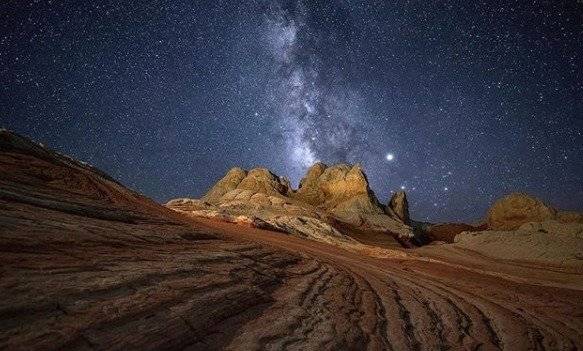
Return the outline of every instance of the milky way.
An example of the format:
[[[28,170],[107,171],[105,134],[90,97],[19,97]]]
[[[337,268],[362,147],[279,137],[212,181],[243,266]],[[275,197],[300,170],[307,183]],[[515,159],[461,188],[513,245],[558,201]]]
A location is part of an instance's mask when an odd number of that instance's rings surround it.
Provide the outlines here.
[[[291,168],[304,172],[307,167],[320,160],[339,162],[362,162],[366,143],[364,139],[363,114],[357,107],[357,93],[351,89],[338,69],[326,69],[326,76],[323,77],[324,63],[320,56],[319,46],[328,38],[326,30],[314,28],[309,11],[302,2],[289,2],[286,7],[280,3],[272,3],[267,10],[265,24],[265,42],[274,60],[273,72],[268,89],[269,100],[273,105],[273,115],[287,144]],[[329,55],[338,50],[332,50]]]
[[[297,0],[201,1],[5,1],[0,3],[0,124],[100,168],[127,185],[159,201],[186,196],[199,197],[231,167],[266,167],[296,183],[314,161],[362,163],[378,199],[385,202],[394,190],[407,190],[413,218],[432,221],[479,220],[493,200],[513,190],[531,193],[558,207],[583,210],[583,3],[579,1],[513,1],[502,3],[474,1]]]

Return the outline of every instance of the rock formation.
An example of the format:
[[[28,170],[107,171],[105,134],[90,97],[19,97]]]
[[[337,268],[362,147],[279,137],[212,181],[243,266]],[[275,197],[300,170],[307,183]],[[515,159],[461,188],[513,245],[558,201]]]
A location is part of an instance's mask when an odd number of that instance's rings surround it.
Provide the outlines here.
[[[516,230],[525,223],[534,222],[544,222],[550,220],[557,220],[563,222],[577,222],[582,223],[583,215],[579,213],[567,211],[559,211],[547,205],[537,198],[523,193],[512,193],[503,197],[495,202],[488,211],[486,221],[488,228],[492,230]]]
[[[295,197],[308,204],[315,206],[322,204],[325,200],[324,199],[324,195],[319,185],[319,180],[322,175],[327,168],[325,164],[318,162],[309,168],[306,175],[302,178],[299,184],[299,189],[291,196]]]
[[[405,191],[394,193],[389,202],[386,208],[386,213],[390,216],[408,225],[412,224],[411,222],[408,202]]]
[[[566,232],[562,223],[525,224],[520,230],[493,236],[481,235],[450,245],[429,246],[413,250],[388,249],[353,244],[331,225],[302,215],[272,216],[274,225],[247,216],[227,217],[236,223],[189,217],[170,210],[130,190],[98,170],[8,132],[0,130],[0,350],[280,350],[284,349],[305,350],[577,350],[583,345],[582,260],[580,256],[581,231],[574,222]],[[210,201],[232,191],[243,192],[274,188],[252,185],[253,190],[225,186],[206,201],[186,199],[172,200],[171,207],[234,216]],[[257,193],[240,202],[262,195],[254,206],[266,209],[301,205],[306,213],[309,205],[282,195]],[[537,244],[533,255],[526,247]],[[535,234],[534,241],[525,233]]]
[[[227,193],[235,189],[247,175],[247,171],[237,167],[228,171],[226,175],[213,186],[202,198],[202,200],[207,201],[213,203],[220,201],[221,197]]]
[[[378,207],[378,202],[369,187],[368,181],[361,167],[358,165],[353,166],[345,164],[339,164],[329,167],[323,164],[319,163],[309,169],[307,174],[302,181],[300,189],[295,193],[294,197],[302,201],[331,210],[339,206],[346,208],[352,207],[348,205],[340,206],[346,202],[352,202],[356,198],[360,198],[364,201],[357,201],[361,204],[366,203],[365,208],[354,208],[355,211],[368,210]]]
[[[387,215],[369,186],[368,179],[359,165],[340,164],[329,166],[322,163],[317,163],[308,169],[297,190],[291,189],[286,178],[279,177],[268,170],[263,168],[252,169],[248,172],[239,168],[233,168],[199,200],[182,199],[172,200],[165,204],[170,208],[202,217],[217,218],[233,222],[241,215],[250,219],[246,222],[255,223],[255,218],[294,235],[303,232],[305,236],[312,238],[319,237],[310,232],[317,227],[333,226],[340,221],[345,231],[349,228],[382,232],[392,236],[406,246],[412,245],[414,238],[411,228],[407,225],[409,220],[408,207],[404,194],[392,202],[392,216]],[[349,240],[349,235],[344,235],[344,240]],[[299,228],[302,223],[307,227],[303,229]],[[335,229],[329,233],[342,232]]]
[[[526,260],[544,264],[558,264],[580,267],[583,259],[583,223],[564,223],[553,220],[533,221],[520,225],[516,230],[505,231],[499,230],[493,231],[463,232],[455,237],[455,246],[475,251],[489,257],[500,259]]]

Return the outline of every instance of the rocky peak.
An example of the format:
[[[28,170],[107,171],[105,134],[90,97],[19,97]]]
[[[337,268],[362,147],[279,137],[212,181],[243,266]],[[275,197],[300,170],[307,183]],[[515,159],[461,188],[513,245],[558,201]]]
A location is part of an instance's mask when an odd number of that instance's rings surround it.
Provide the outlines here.
[[[230,191],[234,190],[241,182],[247,175],[247,171],[243,170],[244,169],[238,167],[234,167],[229,170],[224,177],[215,184],[201,199],[212,203],[216,203],[220,201],[221,197]]]
[[[382,232],[392,236],[404,245],[409,245],[413,237],[412,229],[402,220],[408,221],[408,212],[406,203],[401,200],[395,202],[393,208],[401,217],[387,215],[371,189],[365,173],[360,165],[339,164],[328,166],[322,163],[315,163],[306,173],[297,191],[291,189],[289,181],[276,175],[264,168],[257,168],[247,171],[236,167],[229,172],[200,200],[181,199],[169,202],[168,206],[176,210],[196,212],[200,215],[211,215],[254,216],[273,224],[277,216],[298,216],[314,218],[332,225],[339,225],[366,231]]]
[[[309,188],[310,187],[317,186],[318,180],[319,178],[324,172],[328,167],[325,163],[317,162],[309,168],[306,174],[300,181],[298,191],[299,193],[303,189]]]
[[[318,162],[309,168],[305,176],[300,181],[298,190],[295,192],[294,196],[302,201],[312,205],[318,205],[322,203],[324,197],[322,192],[319,186],[319,180],[322,175],[328,166],[324,163]]]
[[[306,176],[301,180],[299,189],[295,192],[294,197],[304,202],[317,206],[322,206],[326,208],[331,209],[344,202],[358,197],[361,203],[363,198],[375,206],[379,204],[369,186],[368,180],[360,165],[339,164],[328,166],[322,163],[315,163],[307,172]]]
[[[237,188],[244,190],[250,190],[256,193],[261,193],[269,195],[287,195],[290,189],[284,180],[265,168],[256,168],[249,171],[247,175],[240,183]]]
[[[338,164],[327,168],[319,178],[319,186],[324,195],[326,202],[334,204],[356,196],[369,194],[371,192],[369,186],[367,178],[362,169],[359,165]]]
[[[410,224],[409,206],[406,194],[404,191],[400,191],[393,194],[385,210],[388,215],[408,225]]]
[[[236,167],[229,170],[225,176],[211,188],[201,200],[214,204],[221,203],[225,195],[235,190],[251,192],[251,194],[258,193],[269,195],[282,195],[287,196],[290,191],[289,181],[274,174],[266,168],[254,168],[249,171]]]

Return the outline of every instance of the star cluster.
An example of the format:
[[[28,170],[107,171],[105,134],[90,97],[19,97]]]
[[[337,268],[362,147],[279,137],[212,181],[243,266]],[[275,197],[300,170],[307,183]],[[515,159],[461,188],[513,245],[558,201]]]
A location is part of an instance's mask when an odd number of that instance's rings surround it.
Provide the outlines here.
[[[281,175],[289,175],[295,185],[310,164],[316,161],[362,163],[379,198],[385,201],[392,191],[407,190],[414,219],[435,221],[478,220],[492,201],[509,191],[527,191],[559,207],[583,210],[583,4],[579,1],[510,1],[502,3],[455,1],[356,1],[352,0],[208,1],[4,1],[0,6],[0,125],[31,137],[100,168],[139,191],[160,201],[179,196],[199,196],[231,167],[266,166]]]

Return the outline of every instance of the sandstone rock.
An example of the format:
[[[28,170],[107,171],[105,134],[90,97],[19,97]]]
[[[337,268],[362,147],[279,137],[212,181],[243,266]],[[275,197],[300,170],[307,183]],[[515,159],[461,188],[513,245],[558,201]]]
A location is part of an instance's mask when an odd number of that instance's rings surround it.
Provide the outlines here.
[[[293,216],[275,216],[275,217],[263,219],[267,222],[279,230],[290,234],[309,239],[322,242],[333,244],[340,246],[347,243],[355,243],[357,242],[348,236],[342,233],[327,223],[311,217]]]
[[[386,213],[390,216],[401,221],[409,226],[411,222],[409,212],[409,207],[407,197],[405,192],[401,191],[394,194],[391,198],[386,208]]]
[[[278,350],[288,345],[298,350],[467,349],[574,349],[583,344],[581,332],[581,265],[572,269],[506,264],[510,274],[496,276],[494,261],[476,267],[460,265],[473,251],[467,250],[451,260],[425,258],[403,252],[350,243],[342,238],[333,241],[343,249],[282,235],[273,235],[249,227],[267,225],[260,218],[241,216],[228,217],[240,226],[209,220],[191,220],[136,194],[86,166],[28,144],[22,150],[13,148],[19,144],[6,143],[0,130],[0,350],[104,350],[115,349],[140,350]],[[312,229],[324,241],[339,235],[325,223],[295,217],[275,219],[278,225],[300,230]],[[183,198],[168,204],[193,208],[219,206]],[[565,243],[570,253],[581,240]],[[379,216],[403,226],[384,214]],[[136,221],[126,221],[129,212]]]
[[[212,205],[210,203],[200,200],[196,199],[184,198],[180,198],[178,199],[174,199],[169,201],[164,205],[167,207],[176,210],[190,211],[211,209]]]
[[[247,172],[239,167],[236,167],[229,170],[226,175],[209,190],[202,198],[202,200],[210,202],[215,203],[219,202],[222,196],[230,191],[236,189],[243,179],[247,176]]]
[[[326,169],[319,178],[319,186],[324,196],[324,201],[323,206],[328,209],[332,209],[341,203],[352,199],[359,196],[366,196],[371,204],[379,207],[376,198],[369,187],[368,181],[364,173],[359,165],[352,166],[344,164],[339,164]]]
[[[557,214],[556,219],[562,222],[567,223],[583,223],[583,213],[579,212],[571,211],[558,211]]]
[[[329,166],[322,163],[316,163],[308,171],[305,177],[301,180],[299,190],[293,191],[288,180],[277,176],[265,168],[257,168],[247,172],[239,168],[232,169],[202,200],[212,204],[213,208],[204,207],[204,203],[183,199],[169,202],[167,206],[175,210],[191,212],[203,216],[200,210],[206,210],[208,215],[217,212],[216,216],[228,221],[228,216],[240,216],[257,217],[277,227],[272,218],[285,218],[286,224],[280,224],[281,230],[290,234],[315,239],[316,235],[311,232],[316,228],[323,228],[322,223],[332,227],[337,220],[351,227],[361,227],[368,230],[384,233],[397,239],[403,244],[413,238],[412,229],[399,220],[387,216],[370,187],[367,179],[361,167],[344,164]],[[399,213],[406,213],[401,200]],[[327,229],[322,229],[330,235],[335,233]]]
[[[298,190],[293,194],[294,197],[304,202],[315,206],[321,204],[324,200],[324,196],[322,191],[319,185],[319,179],[328,166],[324,164],[319,162],[309,168],[307,172],[305,177],[300,181]]]
[[[489,209],[486,220],[489,229],[496,230],[515,230],[525,223],[532,222],[542,222],[548,220],[554,219],[556,215],[556,210],[548,206],[538,199],[529,195],[520,193],[512,193],[496,201],[493,206]]]
[[[532,222],[522,224],[517,230],[505,231],[462,232],[455,237],[455,247],[467,249],[478,252],[489,257],[501,259],[535,261],[541,263],[581,266],[581,261],[583,257],[583,224],[577,223],[567,223],[551,220],[552,221]]]
[[[295,198],[301,201],[341,215],[350,216],[353,212],[364,213],[371,213],[375,214],[382,213],[382,209],[376,197],[370,188],[366,176],[359,165],[352,166],[345,164],[339,164],[329,167],[321,163],[317,163],[309,169],[306,175],[300,183],[300,187],[294,195]]]
[[[289,191],[286,183],[284,182],[277,176],[265,168],[256,168],[249,171],[246,177],[241,181],[237,187],[238,189],[249,190],[255,193],[259,193],[271,195],[287,195]]]

